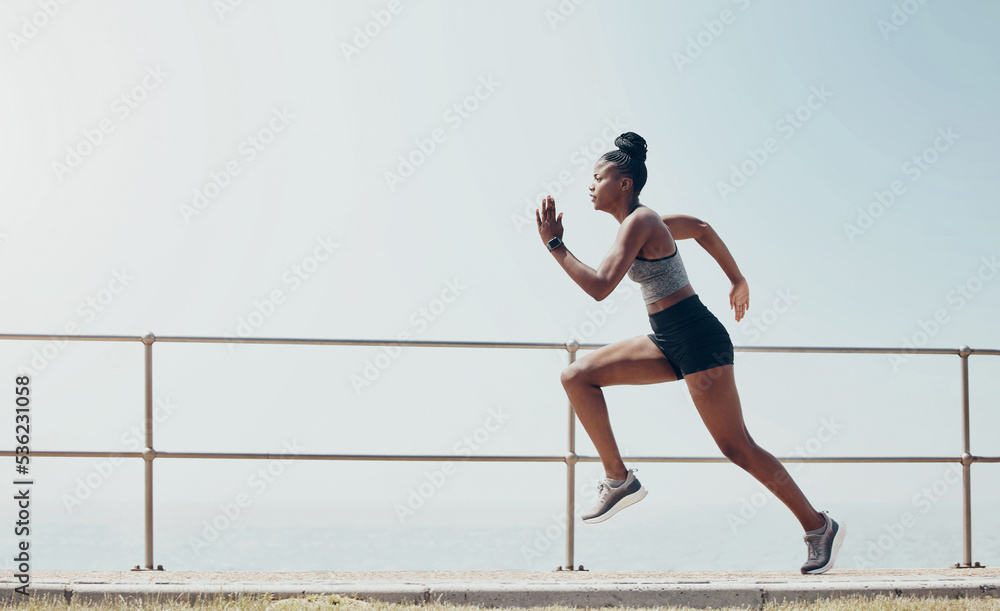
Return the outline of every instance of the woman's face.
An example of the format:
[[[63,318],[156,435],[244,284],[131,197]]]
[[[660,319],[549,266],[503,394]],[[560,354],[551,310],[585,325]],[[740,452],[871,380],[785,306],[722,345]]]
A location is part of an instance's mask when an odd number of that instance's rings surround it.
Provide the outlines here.
[[[598,162],[594,168],[593,180],[590,187],[590,192],[592,201],[596,210],[607,210],[612,204],[621,194],[619,174],[614,165],[606,162]]]

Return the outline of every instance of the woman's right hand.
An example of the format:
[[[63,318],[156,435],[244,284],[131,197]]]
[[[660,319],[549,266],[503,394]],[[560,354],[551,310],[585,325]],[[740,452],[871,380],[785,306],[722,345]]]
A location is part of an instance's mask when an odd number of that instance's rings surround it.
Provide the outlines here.
[[[735,319],[738,323],[742,319],[745,313],[749,308],[749,290],[747,282],[745,278],[741,277],[734,282],[730,291],[730,297],[731,309],[735,309]]]

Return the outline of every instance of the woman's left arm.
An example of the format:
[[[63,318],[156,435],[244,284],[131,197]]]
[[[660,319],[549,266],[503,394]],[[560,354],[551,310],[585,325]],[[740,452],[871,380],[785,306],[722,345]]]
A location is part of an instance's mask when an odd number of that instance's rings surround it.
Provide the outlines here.
[[[675,239],[693,238],[715,259],[732,283],[730,294],[731,309],[735,309],[736,321],[740,321],[749,306],[749,288],[746,280],[740,271],[731,253],[717,233],[708,223],[696,218],[684,215],[667,215],[661,217],[670,230]]]
[[[730,251],[715,230],[705,222],[705,228],[703,233],[700,237],[696,238],[696,242],[701,246],[716,260],[731,282],[734,284],[746,280],[740,271],[736,262]]]
[[[719,264],[727,275],[732,284],[729,297],[731,309],[735,311],[735,319],[738,323],[749,308],[749,288],[746,280],[740,271],[731,253],[713,228],[706,223],[706,230],[702,236],[696,240]]]

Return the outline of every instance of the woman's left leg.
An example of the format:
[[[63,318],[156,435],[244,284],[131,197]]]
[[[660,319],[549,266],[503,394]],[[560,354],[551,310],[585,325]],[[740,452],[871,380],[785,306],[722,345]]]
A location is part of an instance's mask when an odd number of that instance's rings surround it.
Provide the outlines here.
[[[723,454],[736,465],[744,469],[764,485],[791,510],[806,532],[822,528],[826,525],[825,516],[814,509],[782,464],[771,454],[756,444],[750,436],[745,426],[735,381],[733,365],[724,365],[706,370],[685,375],[689,392],[702,419]]]

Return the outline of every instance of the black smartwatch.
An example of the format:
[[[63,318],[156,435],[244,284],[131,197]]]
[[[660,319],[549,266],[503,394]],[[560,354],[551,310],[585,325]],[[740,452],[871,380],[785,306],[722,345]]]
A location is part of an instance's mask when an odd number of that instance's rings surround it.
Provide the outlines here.
[[[547,242],[548,250],[551,251],[557,248],[563,244],[563,243],[560,237],[554,237]]]

